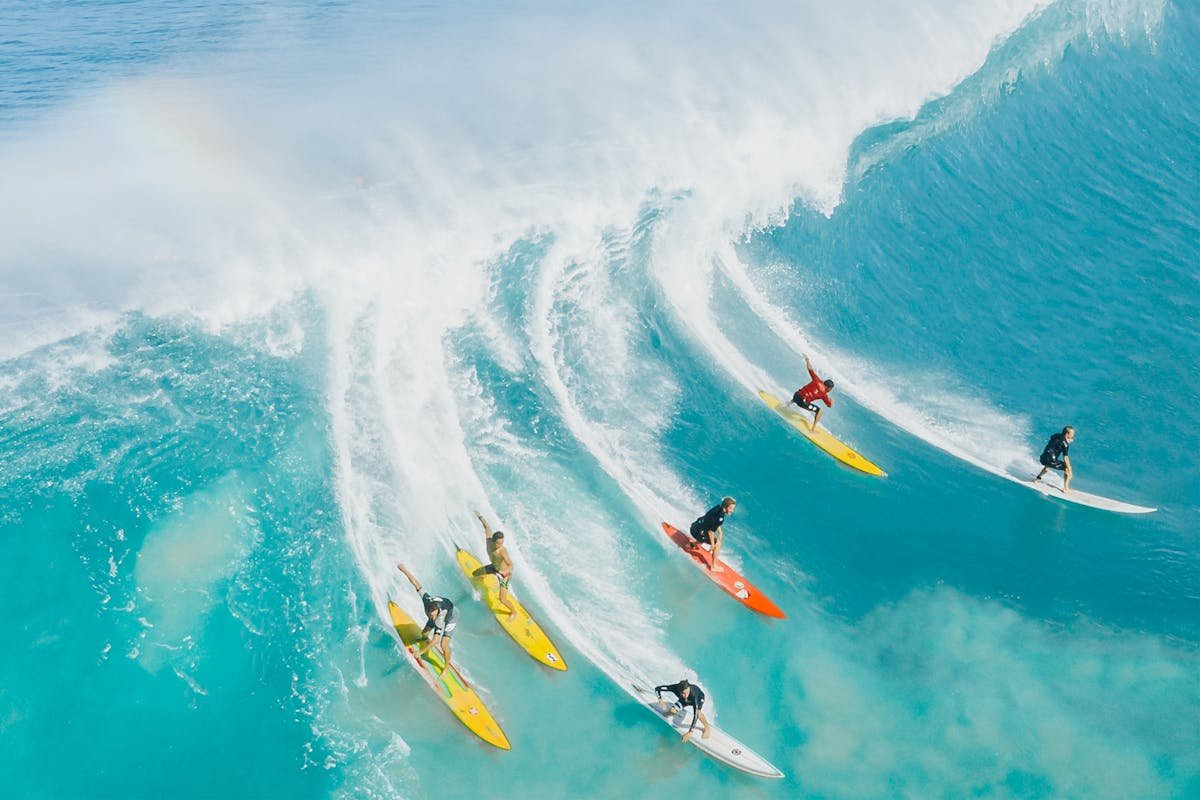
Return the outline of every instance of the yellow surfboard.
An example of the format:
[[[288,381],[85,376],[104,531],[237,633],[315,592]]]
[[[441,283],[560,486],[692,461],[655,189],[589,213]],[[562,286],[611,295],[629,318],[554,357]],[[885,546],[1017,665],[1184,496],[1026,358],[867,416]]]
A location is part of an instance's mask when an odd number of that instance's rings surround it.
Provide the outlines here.
[[[472,573],[483,565],[476,557],[460,547],[457,552],[457,560],[463,572],[483,594],[485,602],[501,626],[532,658],[553,669],[564,671],[568,668],[561,654],[549,638],[509,590],[508,597],[518,612],[510,619],[508,609],[500,602],[498,576],[487,575],[477,578]]]
[[[430,687],[465,726],[485,742],[505,750],[511,749],[510,743],[498,724],[472,688],[451,664],[448,669],[443,655],[431,648],[418,658],[416,654],[416,645],[422,641],[421,627],[393,602],[389,601],[388,608],[393,624],[404,645],[409,660]]]
[[[821,428],[814,429],[809,418],[792,409],[768,392],[761,390],[757,393],[761,399],[781,416],[802,435],[819,448],[841,462],[867,474],[882,477],[887,475],[882,469]]]

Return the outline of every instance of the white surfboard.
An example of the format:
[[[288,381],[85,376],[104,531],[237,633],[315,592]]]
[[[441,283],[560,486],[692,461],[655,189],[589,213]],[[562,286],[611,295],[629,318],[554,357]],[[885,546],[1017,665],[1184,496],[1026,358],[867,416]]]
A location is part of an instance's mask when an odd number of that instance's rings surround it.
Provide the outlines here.
[[[1049,497],[1107,511],[1130,514],[1142,514],[1154,512],[1158,508],[1140,506],[1081,491],[1073,487],[1063,492],[1063,474],[1051,469],[1040,481],[1034,482],[1033,478],[1042,469],[1039,463],[1025,472],[1013,471],[1002,473],[1004,477]]]
[[[711,757],[736,769],[755,776],[774,779],[783,778],[784,774],[764,758],[731,736],[710,723],[711,732],[708,739],[702,738],[702,725],[698,724],[687,742]],[[632,686],[640,701],[657,717],[668,724],[681,735],[691,727],[692,709],[685,708],[674,714],[665,713],[657,706],[657,698],[654,692],[635,685]]]

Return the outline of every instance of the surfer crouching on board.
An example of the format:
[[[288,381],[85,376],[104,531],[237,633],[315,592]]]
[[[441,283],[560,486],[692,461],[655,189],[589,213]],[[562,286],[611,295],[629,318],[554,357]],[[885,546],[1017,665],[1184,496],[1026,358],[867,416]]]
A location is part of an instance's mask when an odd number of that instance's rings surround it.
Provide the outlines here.
[[[472,573],[473,577],[480,578],[488,574],[496,575],[499,588],[499,602],[508,609],[508,619],[514,618],[518,612],[509,598],[508,590],[513,570],[513,564],[504,544],[504,535],[502,531],[493,532],[485,518],[476,510],[475,514],[484,528],[486,549],[491,563],[477,569]]]
[[[422,636],[427,640],[417,651],[418,658],[432,646],[439,645],[448,667],[451,660],[451,634],[456,626],[458,613],[453,604],[449,599],[424,592],[420,583],[404,564],[398,564],[397,568],[405,575],[421,598],[428,620],[422,631]]]
[[[804,386],[796,390],[792,398],[791,402],[806,410],[813,412],[815,414],[811,429],[815,431],[823,410],[816,403],[817,399],[822,401],[826,407],[832,407],[833,400],[828,393],[834,389],[834,381],[820,378],[814,371],[809,357],[805,353],[804,358],[811,381]]]
[[[681,738],[685,742],[690,738],[698,720],[703,726],[702,738],[707,739],[711,734],[710,724],[701,711],[705,698],[705,694],[700,688],[689,683],[686,679],[682,679],[679,683],[671,685],[663,685],[655,687],[659,709],[669,716],[673,716],[684,708],[689,706],[693,708],[694,713],[691,725]],[[672,692],[677,698],[676,702],[668,709],[662,695],[664,691]]]
[[[723,533],[722,526],[726,516],[734,511],[736,507],[736,501],[731,497],[724,497],[720,503],[707,511],[704,515],[693,522],[690,528],[690,533],[695,541],[691,548],[701,547],[707,550],[711,550],[712,558],[708,568],[716,573],[724,570],[718,563],[719,554],[723,540]]]
[[[1071,426],[1065,426],[1062,431],[1051,436],[1039,460],[1043,467],[1040,473],[1032,481],[1039,482],[1049,469],[1061,470],[1064,474],[1062,490],[1067,492],[1073,473],[1068,453],[1070,444],[1074,441],[1075,429]]]

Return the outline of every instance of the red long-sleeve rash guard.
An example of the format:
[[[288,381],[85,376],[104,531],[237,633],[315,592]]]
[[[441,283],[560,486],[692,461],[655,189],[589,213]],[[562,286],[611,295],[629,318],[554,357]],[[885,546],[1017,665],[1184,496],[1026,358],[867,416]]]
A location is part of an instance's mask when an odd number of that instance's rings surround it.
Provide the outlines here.
[[[798,393],[804,401],[811,403],[819,399],[829,408],[832,404],[829,398],[822,379],[810,368],[808,371],[812,379],[810,383],[801,388]]]

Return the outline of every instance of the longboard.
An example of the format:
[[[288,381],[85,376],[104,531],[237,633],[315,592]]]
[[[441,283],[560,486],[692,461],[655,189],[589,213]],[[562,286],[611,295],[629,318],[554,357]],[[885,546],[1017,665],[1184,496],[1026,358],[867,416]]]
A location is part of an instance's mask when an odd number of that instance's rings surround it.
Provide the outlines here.
[[[702,726],[698,724],[687,742],[716,760],[743,772],[760,777],[774,779],[783,778],[784,774],[764,758],[736,739],[710,723],[710,736],[706,739],[702,737]],[[658,717],[681,735],[691,727],[691,710],[685,708],[674,714],[661,710],[657,704],[657,697],[654,692],[632,684],[640,701]]]
[[[1073,488],[1063,492],[1063,475],[1053,470],[1049,471],[1041,480],[1035,483],[1032,479],[1041,469],[1040,464],[1025,474],[1010,472],[1003,473],[1004,477],[1051,498],[1112,512],[1131,514],[1142,514],[1155,512],[1157,508],[1140,506],[1085,492]]]
[[[784,613],[767,597],[727,564],[722,562],[722,570],[718,572],[711,570],[711,553],[701,548],[692,548],[693,539],[664,521],[662,527],[667,536],[690,556],[693,563],[711,580],[736,599],[751,609],[765,615],[777,618],[785,618]]]
[[[487,575],[477,578],[472,573],[482,565],[475,556],[461,548],[457,548],[457,561],[463,572],[483,594],[484,601],[501,626],[524,651],[537,661],[555,670],[565,671],[567,666],[561,654],[539,625],[535,622],[510,590],[507,596],[517,610],[517,616],[510,619],[508,609],[500,602],[498,581]]]
[[[879,467],[821,428],[814,429],[810,419],[794,410],[767,391],[761,390],[757,393],[761,399],[803,436],[819,448],[840,462],[872,476],[885,477],[886,473]]]
[[[416,646],[421,640],[421,627],[394,603],[388,600],[388,609],[394,626],[404,645],[409,661],[433,691],[460,721],[482,740],[500,749],[509,750],[511,746],[506,736],[478,696],[453,665],[447,665],[442,655],[431,648],[420,658],[416,653]]]

